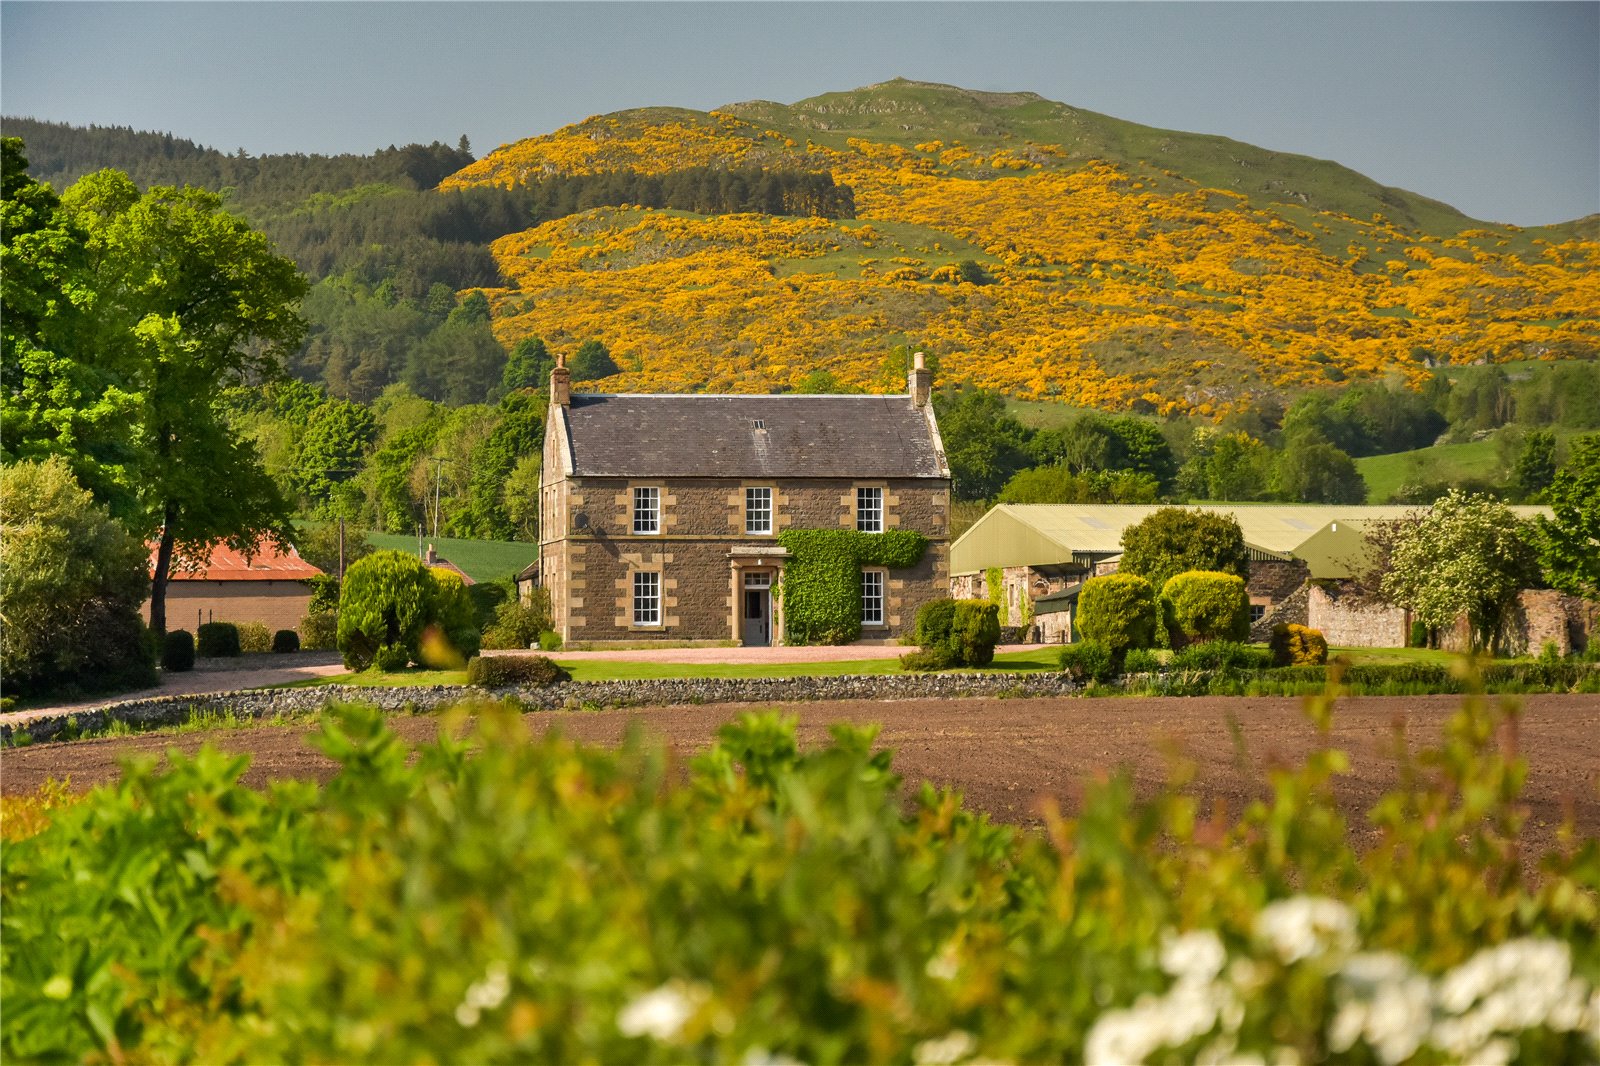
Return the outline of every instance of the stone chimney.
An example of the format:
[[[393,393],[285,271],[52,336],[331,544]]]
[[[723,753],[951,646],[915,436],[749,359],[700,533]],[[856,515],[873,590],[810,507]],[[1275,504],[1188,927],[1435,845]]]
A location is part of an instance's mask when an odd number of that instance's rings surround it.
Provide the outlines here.
[[[570,406],[571,390],[571,382],[570,371],[566,365],[565,355],[557,352],[556,359],[556,367],[551,371],[550,386],[550,400],[552,404],[564,407]]]
[[[438,560],[434,544],[430,543],[427,546],[424,561],[426,565],[431,566],[435,565]]]
[[[924,353],[919,351],[914,354],[912,367],[908,376],[910,397],[914,407],[927,407],[931,396],[932,378],[931,371],[927,368]]]

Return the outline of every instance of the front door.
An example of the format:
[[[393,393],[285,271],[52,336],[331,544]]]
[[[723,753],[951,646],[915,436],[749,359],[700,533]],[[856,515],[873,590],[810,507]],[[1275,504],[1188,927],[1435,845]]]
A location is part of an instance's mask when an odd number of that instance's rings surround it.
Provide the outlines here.
[[[745,573],[743,584],[742,639],[744,646],[767,646],[771,644],[771,574],[766,572]]]

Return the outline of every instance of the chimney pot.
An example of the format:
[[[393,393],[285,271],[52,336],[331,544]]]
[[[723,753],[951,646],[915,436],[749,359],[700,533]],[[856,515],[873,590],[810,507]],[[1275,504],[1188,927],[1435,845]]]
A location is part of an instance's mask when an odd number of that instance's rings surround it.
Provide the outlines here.
[[[571,374],[566,365],[566,358],[564,353],[558,352],[556,356],[556,365],[551,372],[550,383],[550,400],[553,405],[565,407],[570,406],[571,392]]]

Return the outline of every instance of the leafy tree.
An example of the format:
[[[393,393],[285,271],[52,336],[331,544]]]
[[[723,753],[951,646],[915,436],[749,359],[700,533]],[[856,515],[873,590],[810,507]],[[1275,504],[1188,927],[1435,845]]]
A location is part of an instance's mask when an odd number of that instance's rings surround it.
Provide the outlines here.
[[[1061,466],[1046,466],[1019,471],[1004,485],[995,502],[1007,504],[1130,503],[1149,503],[1156,501],[1159,486],[1153,475],[1128,471],[1101,471],[1085,474],[1074,474]]]
[[[797,383],[793,391],[798,394],[821,395],[859,394],[862,390],[858,387],[844,383],[832,372],[820,369],[811,371]]]
[[[75,183],[62,200],[88,233],[89,284],[96,296],[94,327],[80,342],[119,377],[119,392],[134,403],[126,435],[133,443],[133,528],[159,537],[151,589],[151,627],[165,632],[165,592],[174,550],[201,556],[217,540],[247,551],[265,537],[288,540],[288,508],[252,447],[231,434],[220,396],[225,385],[277,376],[281,359],[297,347],[306,327],[294,308],[307,287],[292,263],[273,254],[265,237],[222,209],[220,197],[195,189],[154,188],[141,195],[125,174],[105,170]]]
[[[112,385],[117,380],[95,345],[83,343],[96,295],[89,283],[88,235],[51,189],[30,177],[21,140],[7,136],[0,144],[0,348],[4,376],[0,456],[6,463],[61,455],[70,465],[77,479],[123,518],[138,510],[129,466],[137,456],[126,432],[137,403]]]
[[[1025,447],[1028,437],[1027,429],[1006,411],[1004,398],[997,393],[974,389],[962,388],[937,392],[934,401],[940,429],[952,475],[954,497],[959,500],[978,500],[993,498],[1014,474],[1028,464]]]
[[[1271,484],[1274,494],[1284,500],[1307,503],[1363,503],[1367,495],[1366,483],[1350,456],[1335,446],[1307,434],[1290,439],[1274,465]]]
[[[308,417],[298,447],[293,474],[294,487],[312,503],[326,502],[336,485],[350,481],[358,473],[377,436],[377,421],[368,407],[348,401],[335,400],[315,408]]]
[[[544,408],[536,395],[528,393],[512,393],[499,406],[499,420],[483,443],[471,454],[465,516],[452,523],[452,529],[471,537],[506,540],[515,537],[516,529],[506,507],[507,485],[522,456],[541,454],[544,431]]]
[[[1554,432],[1547,430],[1532,430],[1524,436],[1512,469],[1512,487],[1521,500],[1535,500],[1553,483],[1556,473],[1556,438]]]
[[[581,344],[573,356],[570,364],[571,380],[576,382],[597,380],[620,373],[620,369],[603,343],[597,340],[589,340]]]
[[[507,356],[487,323],[470,317],[452,318],[413,348],[408,354],[403,379],[418,395],[453,406],[485,402],[497,391],[503,379]]]
[[[1268,481],[1273,455],[1263,442],[1243,432],[1218,434],[1207,429],[1197,432],[1195,453],[1185,465],[1177,480],[1179,489],[1188,496],[1220,501],[1257,501],[1269,498]]]
[[[338,645],[348,669],[365,669],[374,664],[381,648],[403,648],[409,662],[421,662],[421,641],[424,628],[435,621],[435,580],[427,567],[413,555],[391,550],[380,550],[348,567],[339,598]]]
[[[539,389],[545,387],[554,366],[554,359],[549,353],[542,339],[534,336],[521,340],[512,351],[502,372],[501,391],[506,394],[522,389]]]
[[[992,284],[994,280],[980,263],[972,259],[960,261],[957,268],[961,281],[981,286]]]
[[[1537,579],[1538,569],[1531,526],[1521,521],[1507,506],[1485,495],[1466,495],[1454,489],[1417,522],[1397,525],[1386,574],[1381,579],[1381,592],[1389,602],[1409,609],[1428,628],[1445,628],[1464,615],[1468,620],[1473,648],[1499,651],[1503,625],[1518,593]]]
[[[337,576],[340,572],[340,522],[332,521],[305,527],[298,532],[295,545],[301,557],[327,574]],[[347,522],[343,531],[343,562],[345,570],[374,551],[375,547],[368,539],[368,530]],[[329,603],[328,610],[337,604]]]
[[[1536,523],[1536,542],[1540,564],[1551,585],[1565,592],[1592,600],[1600,600],[1600,434],[1591,434],[1572,440],[1568,460],[1555,475],[1546,493],[1546,499],[1555,514],[1553,520],[1540,516]]]
[[[534,543],[539,541],[540,501],[539,495],[542,465],[542,452],[534,451],[519,458],[504,483],[502,505],[511,527],[511,539]]]
[[[4,625],[0,627],[0,664],[9,693],[31,695],[72,690],[109,690],[155,683],[150,644],[138,611],[149,586],[147,548],[123,529],[75,480],[65,459],[57,455],[43,462],[25,461],[0,467],[0,537],[6,549],[0,556],[0,601],[4,610]]]
[[[1173,575],[1192,570],[1220,571],[1248,580],[1249,570],[1248,553],[1238,521],[1229,515],[1172,507],[1158,510],[1124,531],[1121,541],[1124,550],[1119,571],[1144,577],[1155,587],[1162,587]]]

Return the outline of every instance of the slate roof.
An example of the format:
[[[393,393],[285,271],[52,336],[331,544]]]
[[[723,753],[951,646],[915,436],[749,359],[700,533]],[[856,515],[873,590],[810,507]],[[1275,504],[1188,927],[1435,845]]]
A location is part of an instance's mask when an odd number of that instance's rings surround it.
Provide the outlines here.
[[[695,394],[574,394],[565,412],[574,476],[793,478],[945,478],[948,472],[928,410],[914,406],[907,395],[717,395]]]

